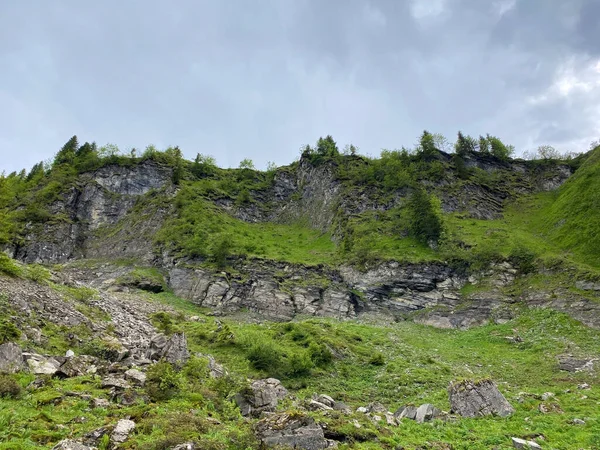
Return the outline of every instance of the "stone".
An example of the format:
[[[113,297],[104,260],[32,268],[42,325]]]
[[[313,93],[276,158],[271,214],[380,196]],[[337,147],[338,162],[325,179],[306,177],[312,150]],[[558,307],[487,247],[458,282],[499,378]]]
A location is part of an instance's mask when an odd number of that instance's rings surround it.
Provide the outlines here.
[[[171,448],[171,450],[196,450],[197,448],[195,444],[190,442],[188,443],[181,444]]]
[[[287,396],[288,392],[278,379],[271,378],[254,381],[247,390],[236,395],[235,400],[240,408],[242,416],[259,416],[263,411],[271,412],[275,410],[279,401]]]
[[[68,349],[65,355],[66,358],[70,358],[75,356],[75,354],[73,350],[69,349],[69,351]]]
[[[69,439],[66,439],[61,441],[51,449],[54,450],[94,450],[94,448],[83,444],[77,441]]]
[[[396,420],[394,415],[390,412],[387,412],[383,414],[386,421],[386,424],[390,426],[397,426],[398,424]]]
[[[66,360],[60,367],[55,375],[64,378],[68,378],[93,374],[97,373],[99,360],[95,357],[84,355],[74,356]]]
[[[295,414],[288,414],[283,413],[269,416],[257,423],[255,429],[258,438],[264,448],[288,448],[310,450],[319,450],[331,447],[332,444],[326,439],[322,428],[316,424],[312,418]]]
[[[581,419],[576,418],[572,420],[572,423],[576,425],[585,425],[586,422],[585,421]]]
[[[110,433],[112,427],[105,426],[91,431],[87,433],[83,436],[83,443],[87,445],[94,446],[98,445],[103,437],[104,436]]]
[[[401,420],[401,419],[405,418],[413,420],[416,420],[417,408],[417,407],[410,405],[406,406],[404,406],[398,409],[394,414],[394,417],[395,415],[397,421]]]
[[[573,372],[578,372],[584,370],[589,370],[593,369],[593,360],[586,359],[576,358],[570,355],[562,355],[558,357],[559,365],[559,369],[564,371]]]
[[[135,385],[142,387],[144,386],[147,377],[146,374],[136,369],[130,369],[126,371],[125,371],[124,375],[126,380],[130,381]]]
[[[96,398],[92,399],[91,404],[93,408],[108,408],[110,407],[110,403],[108,400],[100,398]]]
[[[494,382],[490,380],[484,380],[477,382],[467,380],[462,382],[455,383],[451,383],[448,389],[451,411],[465,417],[478,417],[490,415],[495,415],[503,417],[507,416],[513,413],[514,409],[500,392]]]
[[[440,416],[441,411],[437,408],[430,404],[424,404],[418,407],[416,411],[415,419],[417,423],[421,423],[428,422]]]
[[[132,432],[136,425],[132,420],[123,419],[118,421],[110,436],[111,442],[115,444],[120,444],[126,441],[130,433]]]
[[[41,355],[29,353],[23,353],[23,358],[26,362],[29,372],[36,375],[53,375],[59,370],[60,366],[60,362],[55,359],[51,357],[47,358]]]
[[[358,407],[356,411],[357,413],[361,413],[366,414],[369,412],[368,408],[364,407]]]
[[[539,449],[543,448],[540,445],[533,441],[529,441],[519,438],[513,437],[512,440],[513,447],[517,449]]]
[[[541,395],[541,399],[544,401],[546,401],[555,396],[555,394],[551,392],[546,392]]]
[[[161,334],[154,335],[151,340],[149,348],[146,356],[153,361],[157,361],[162,359],[176,366],[181,367],[186,363],[189,358],[189,352],[187,346],[187,340],[184,333],[177,333],[167,338],[165,335]]]
[[[333,407],[334,410],[339,411],[345,414],[351,414],[352,412],[351,408],[347,405],[344,403],[339,401],[335,401]]]
[[[311,411],[331,411],[334,409],[333,408],[318,401],[313,399],[311,399],[307,405],[307,409]]]
[[[580,384],[576,387],[580,390],[586,390],[590,389],[590,385],[587,383],[583,383],[581,384]]]
[[[124,379],[113,376],[108,376],[103,378],[101,384],[101,388],[109,388],[122,389],[120,390],[126,389],[130,389],[131,385]]]
[[[228,375],[228,371],[224,367],[224,366],[216,362],[215,358],[210,355],[206,355],[208,362],[209,376],[216,379],[221,378]]]
[[[11,373],[11,374],[19,372],[23,367],[23,362],[22,351],[20,347],[16,343],[8,342],[0,345],[0,373]]]
[[[335,408],[335,400],[331,397],[327,395],[322,394],[317,396],[316,397],[315,395],[314,400],[331,408]]]

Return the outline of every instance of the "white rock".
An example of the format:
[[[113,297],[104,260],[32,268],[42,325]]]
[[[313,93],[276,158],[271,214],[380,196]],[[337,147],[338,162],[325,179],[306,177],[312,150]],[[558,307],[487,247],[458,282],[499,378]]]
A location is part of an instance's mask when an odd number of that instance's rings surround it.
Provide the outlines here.
[[[129,420],[123,419],[119,420],[112,433],[111,434],[111,442],[118,444],[125,442],[127,440],[128,436],[135,427],[135,422]]]
[[[73,351],[70,349],[66,352],[65,356],[68,358],[74,357],[75,355],[74,351]]]
[[[539,449],[543,448],[540,445],[533,441],[529,441],[522,439],[514,437],[513,436],[512,441],[514,448],[521,449]]]

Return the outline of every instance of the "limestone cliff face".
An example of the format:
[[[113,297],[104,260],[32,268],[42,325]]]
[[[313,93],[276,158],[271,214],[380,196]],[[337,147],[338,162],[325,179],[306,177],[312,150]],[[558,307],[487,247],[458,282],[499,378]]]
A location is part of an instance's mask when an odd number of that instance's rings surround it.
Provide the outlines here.
[[[93,252],[88,255],[87,246],[93,238],[94,232],[103,226],[116,224],[120,219],[124,218],[134,205],[138,197],[154,189],[160,189],[170,185],[171,169],[147,161],[135,166],[127,167],[113,165],[104,167],[94,172],[82,175],[75,186],[63,195],[62,199],[51,205],[51,211],[58,219],[47,222],[40,228],[31,227],[23,242],[14,249],[14,257],[28,263],[59,263],[74,258],[81,258],[97,255]],[[117,252],[111,256],[118,257]]]
[[[324,316],[342,319],[360,316],[377,316],[389,321],[414,316],[421,322],[444,327],[464,327],[506,318],[512,301],[492,293],[466,302],[459,290],[468,281],[443,263],[403,264],[392,262],[384,263],[363,272],[346,265],[335,269],[316,266],[310,267],[279,262],[252,259],[235,261],[236,277],[212,271],[191,260],[177,260],[173,255],[156,253],[152,239],[169,215],[176,213],[171,169],[149,160],[133,166],[110,165],[84,175],[50,208],[60,219],[29,229],[24,241],[13,249],[14,256],[24,262],[59,263],[81,258],[111,260],[130,258],[163,270],[167,285],[178,295],[200,305],[226,313],[245,310],[276,320],[290,320],[298,316]],[[370,210],[385,210],[401,203],[408,192],[400,190],[393,195],[381,196],[370,186],[348,188],[337,178],[335,162],[315,167],[304,159],[295,166],[278,170],[270,187],[252,193],[255,202],[238,207],[232,199],[219,199],[214,202],[239,219],[251,222],[269,221],[286,223],[301,220],[320,230],[330,230],[338,215],[351,215]],[[517,192],[509,192],[502,181],[490,187],[485,184],[458,180],[451,173],[428,187],[439,196],[445,211],[463,211],[477,218],[494,218],[502,214],[504,202],[512,195],[556,188],[570,176],[572,170],[566,166],[539,167],[523,162],[504,163],[493,159],[476,156],[466,160],[467,166],[477,167],[492,175],[500,170],[515,176]],[[511,282],[512,268],[498,267],[486,277],[499,277],[499,283]],[[119,275],[99,271],[83,280],[90,285],[97,278],[114,282]],[[562,302],[559,306],[567,310],[572,303]]]

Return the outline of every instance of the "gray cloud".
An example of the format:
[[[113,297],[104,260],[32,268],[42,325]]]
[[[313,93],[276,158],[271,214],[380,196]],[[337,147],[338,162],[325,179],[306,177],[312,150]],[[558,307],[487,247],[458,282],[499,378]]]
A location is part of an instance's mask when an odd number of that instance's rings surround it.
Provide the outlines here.
[[[476,0],[329,0],[198,1],[180,0],[174,4],[144,0],[91,2],[60,0],[53,2],[5,2],[0,5],[0,133],[1,167],[10,171],[26,167],[51,156],[74,133],[82,140],[117,143],[121,148],[179,145],[190,159],[198,152],[215,155],[220,165],[234,165],[248,156],[261,168],[270,160],[285,165],[297,156],[300,145],[314,142],[320,135],[331,134],[341,145],[353,142],[365,153],[377,154],[380,149],[412,145],[423,128],[453,137],[458,129],[475,135],[490,132],[525,151],[539,144],[552,144],[563,150],[584,150],[587,143],[600,136],[600,27],[600,4],[594,0],[496,0],[487,3]]]

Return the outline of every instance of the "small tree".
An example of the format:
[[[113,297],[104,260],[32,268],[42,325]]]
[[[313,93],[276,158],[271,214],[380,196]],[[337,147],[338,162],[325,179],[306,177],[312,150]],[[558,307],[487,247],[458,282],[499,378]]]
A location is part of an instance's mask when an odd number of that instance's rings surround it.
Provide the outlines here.
[[[433,135],[426,130],[424,130],[420,138],[418,152],[419,156],[425,161],[429,161],[433,159],[437,151],[435,144],[435,140]]]
[[[241,169],[245,169],[254,170],[255,168],[252,160],[248,158],[244,158],[239,164],[239,168]]]
[[[72,163],[75,158],[78,148],[79,148],[77,136],[73,136],[59,151],[56,155],[54,159],[53,166],[57,166],[61,164],[68,164]]]
[[[320,137],[317,142],[316,149],[318,154],[325,157],[334,157],[339,155],[339,151],[336,143],[330,134],[324,138]]]
[[[209,155],[205,155],[198,153],[192,165],[191,172],[198,178],[213,175],[216,171],[217,167],[216,163],[215,158]]]
[[[500,159],[505,160],[509,159],[514,152],[514,146],[506,146],[498,137],[492,136],[488,134],[487,137],[492,155]]]
[[[458,133],[457,140],[455,144],[455,150],[456,154],[462,157],[466,155],[475,151],[476,143],[475,139],[470,136],[464,136],[460,130]]]
[[[490,145],[488,139],[485,137],[480,135],[479,138],[479,152],[483,153],[484,154],[489,154],[490,152]]]
[[[409,233],[419,241],[424,244],[434,247],[438,244],[443,232],[443,224],[438,204],[437,206],[432,199],[421,186],[415,188],[407,204],[409,223]]]

